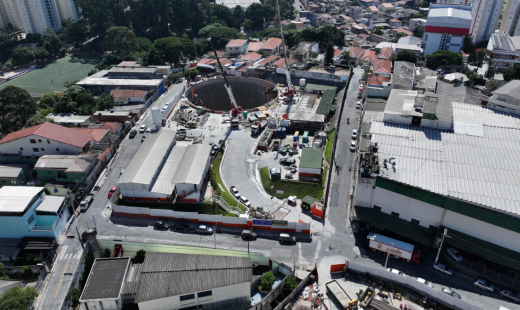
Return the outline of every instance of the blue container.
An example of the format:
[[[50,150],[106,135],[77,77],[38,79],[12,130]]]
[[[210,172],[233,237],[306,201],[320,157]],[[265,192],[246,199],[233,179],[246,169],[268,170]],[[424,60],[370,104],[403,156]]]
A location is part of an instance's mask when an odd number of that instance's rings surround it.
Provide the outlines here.
[[[293,136],[293,142],[298,142],[298,136],[294,135],[296,136]]]
[[[280,127],[279,129],[278,127],[277,133],[278,137],[282,139],[285,139],[286,137],[286,128],[282,127]]]

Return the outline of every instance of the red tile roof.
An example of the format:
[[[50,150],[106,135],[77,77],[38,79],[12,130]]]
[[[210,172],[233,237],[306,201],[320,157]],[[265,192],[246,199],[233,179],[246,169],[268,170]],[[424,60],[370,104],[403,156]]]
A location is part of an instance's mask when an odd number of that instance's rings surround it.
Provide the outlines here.
[[[80,128],[72,128],[72,129],[86,133],[92,136],[91,140],[94,141],[99,141],[107,134],[109,130],[100,128],[100,129]]]
[[[386,47],[382,48],[378,56],[378,58],[387,59],[389,59],[391,56],[393,52],[393,49],[390,47]]]
[[[344,51],[341,49],[335,49],[334,52],[334,57],[336,57],[340,55],[342,55],[340,54]]]
[[[400,28],[397,28],[392,30],[397,32],[395,33],[402,32],[410,36],[414,35],[413,34],[413,32],[411,32],[411,31]]]
[[[132,89],[113,89],[109,92],[115,98],[144,98],[148,92],[148,91]]]
[[[371,76],[368,78],[367,85],[382,86],[383,84],[383,82],[390,82],[390,78],[381,76]]]
[[[379,11],[376,6],[371,5],[373,6],[368,6],[367,9],[368,10],[369,8],[371,12],[374,13],[379,12]]]
[[[250,52],[246,54],[241,57],[244,60],[249,60],[253,61],[256,60],[261,57],[261,55],[255,52]]]
[[[362,34],[358,34],[358,37],[365,39],[369,37],[369,35],[368,34],[360,33]]]
[[[282,40],[278,38],[269,38],[264,44],[261,48],[270,50],[274,49],[282,44]]]
[[[275,55],[272,55],[260,61],[259,63],[264,65],[268,63],[273,61],[278,60],[279,56]]]
[[[230,41],[229,41],[226,47],[240,47],[247,43],[247,40],[241,39],[235,39]]]
[[[35,126],[17,131],[9,134],[0,140],[0,144],[6,143],[12,141],[33,135],[36,135],[45,138],[54,140],[60,142],[78,147],[83,147],[91,140],[92,136],[89,134],[81,132],[65,127],[51,123],[43,123]]]
[[[211,65],[217,65],[217,60],[215,59],[208,58],[204,59],[201,59],[199,62],[199,63]],[[230,60],[226,58],[221,58],[219,57],[221,63],[224,67],[227,64],[231,64],[234,63]]]
[[[247,69],[248,67],[253,65],[253,63],[248,63],[250,64],[247,64],[241,68],[238,70],[242,72],[247,72]]]
[[[284,26],[290,25],[291,22],[286,20],[284,20],[280,23],[284,25],[286,25]]]
[[[389,22],[400,23],[401,23],[401,21],[397,19],[392,19],[390,20],[389,21]]]
[[[115,133],[116,132],[117,132],[119,127],[121,126],[121,123],[115,122],[106,122],[99,128],[103,128],[108,129]]]
[[[386,8],[393,8],[394,6],[390,3],[382,3],[381,5],[385,7]]]
[[[390,60],[382,59],[377,59],[373,60],[373,71],[377,73],[391,73],[392,63]]]
[[[359,47],[353,47],[348,49],[350,56],[350,57],[355,58],[360,58],[367,50],[364,49]]]
[[[377,57],[375,51],[367,51],[366,54],[365,52],[361,58],[361,60],[366,61],[374,62],[373,61],[378,58]]]
[[[249,52],[253,52],[257,51],[261,48],[264,43],[265,42],[250,42],[247,49]]]
[[[285,58],[282,58],[273,64],[273,66],[276,66],[278,68],[285,68]],[[290,59],[289,57],[288,62],[289,67],[292,64],[296,62],[296,60],[294,59]]]

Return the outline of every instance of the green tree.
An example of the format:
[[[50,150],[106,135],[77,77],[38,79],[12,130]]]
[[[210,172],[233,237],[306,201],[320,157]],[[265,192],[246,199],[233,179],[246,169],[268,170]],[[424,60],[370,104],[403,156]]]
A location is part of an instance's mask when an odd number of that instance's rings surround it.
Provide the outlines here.
[[[135,264],[139,264],[143,263],[146,255],[146,251],[142,249],[138,251],[137,252],[133,259],[132,258],[132,263]]]
[[[486,83],[486,89],[490,92],[492,92],[500,87],[506,83],[507,83],[506,81],[496,80],[488,80]]]
[[[427,62],[428,62],[430,66],[439,67],[437,66],[457,65],[461,65],[462,63],[462,55],[459,53],[457,53],[445,50],[439,50],[441,51],[437,51],[432,54],[426,56]]]
[[[262,28],[264,21],[269,21],[274,18],[275,12],[274,6],[269,6],[265,4],[254,3],[247,7],[244,15],[246,19],[251,21],[251,27],[247,28]]]
[[[377,35],[383,35],[384,33],[381,28],[382,27],[377,27],[371,32]]]
[[[237,5],[234,10],[233,13],[235,20],[235,26],[236,24],[237,28],[240,28],[241,24],[242,19],[243,21],[244,16],[244,12],[243,8],[239,5]]]
[[[330,41],[332,41],[334,45],[341,47],[345,45],[345,41],[344,37],[345,35],[343,31],[333,26],[323,26],[318,28],[317,29],[317,34],[318,40],[317,40],[320,44],[320,46],[326,46],[326,44]],[[312,27],[308,27],[304,29],[304,30],[308,28]]]
[[[465,74],[468,78],[470,82],[474,83],[480,80],[480,77],[478,73],[474,71],[470,70],[469,70],[465,72]]]
[[[223,21],[228,27],[233,27],[235,24],[235,18],[232,13],[230,9],[226,6],[217,4],[214,4],[211,9],[210,13],[212,21],[217,22]]]
[[[429,3],[425,1],[422,1],[417,3],[414,5],[418,8],[425,8],[429,7]]]
[[[504,79],[505,81],[516,80],[520,80],[520,64],[516,63],[514,66],[507,69],[503,72]]]
[[[165,63],[174,64],[176,67],[183,56],[188,58],[196,56],[195,46],[192,40],[187,39],[183,38],[173,37],[168,37],[155,40],[151,48],[147,58],[145,62],[149,65],[164,65]]]
[[[334,56],[334,46],[333,42],[329,41],[326,46],[325,59],[325,65],[332,65],[334,62],[333,58]]]
[[[285,294],[289,294],[294,290],[295,290],[299,283],[297,276],[291,275],[287,280],[284,285],[283,289]]]
[[[48,122],[50,123],[54,123],[54,120],[46,117],[40,114],[37,114],[29,118],[24,127],[25,128],[33,127],[34,126]]]
[[[351,61],[350,57],[350,53],[349,51],[345,51],[341,53],[342,57],[343,55],[342,64],[346,64],[349,65]]]
[[[77,101],[77,97],[79,94],[86,93],[86,90],[82,87],[78,85],[74,85],[66,89],[64,93],[70,95],[72,101]]]
[[[395,36],[393,40],[391,40],[391,42],[396,43],[397,43],[400,38],[408,36],[407,34],[402,32],[398,32]]]
[[[6,271],[5,266],[1,261],[0,263],[0,279],[9,279],[9,276],[8,276]]]
[[[253,29],[255,26],[254,22],[250,19],[246,19],[243,23],[243,26],[248,29]]]
[[[152,45],[152,43],[148,38],[142,37],[138,37],[137,40],[137,51],[140,52],[148,52],[150,49]]]
[[[96,103],[96,107],[98,111],[108,110],[113,108],[115,104],[115,101],[113,95],[106,93],[102,93],[98,98]]]
[[[414,35],[414,36],[418,37],[422,37],[424,33],[425,26],[423,25],[417,25],[415,29],[412,31]]]
[[[121,26],[119,27],[114,26],[108,29],[105,39],[106,45],[107,50],[112,52],[116,56],[126,59],[132,52],[136,51],[137,47],[137,38],[132,30],[126,27]]]
[[[477,49],[475,53],[469,55],[468,59],[468,63],[469,62],[476,66],[481,67],[485,63],[490,63],[492,58],[493,58],[493,53],[490,51],[484,48],[479,48],[481,49]]]
[[[276,279],[276,278],[271,272],[267,272],[263,274],[260,281],[260,285],[259,287],[260,291],[267,292],[272,290],[272,287]]]
[[[391,56],[390,60],[393,61],[404,61],[414,63],[418,62],[417,61],[417,57],[415,52],[407,50],[403,50],[401,51],[400,51],[396,54]]]
[[[0,309],[5,310],[3,309],[10,310],[26,310],[31,304],[34,299],[37,295],[37,291],[36,291],[35,287],[27,287],[23,288],[16,286],[7,290],[0,298]]]
[[[37,103],[26,90],[16,86],[7,86],[0,90],[0,131],[3,136],[12,132],[18,131],[24,127],[28,119],[37,113]]]
[[[72,288],[67,294],[65,298],[65,300],[69,300],[72,307],[75,308],[79,305],[79,299],[81,296],[82,291],[81,288]]]
[[[91,94],[87,93],[79,93],[76,97],[77,110],[78,114],[83,115],[92,115],[96,110],[96,101],[94,97]]]
[[[189,81],[194,79],[197,75],[200,75],[200,71],[198,69],[194,68],[193,68],[185,71],[184,74],[185,78]]]
[[[33,50],[33,56],[35,60],[37,60],[41,61],[49,58],[50,55],[48,51],[45,49],[41,47],[38,47]]]
[[[16,65],[24,65],[28,63],[34,59],[33,51],[28,47],[26,46],[22,46],[15,49],[14,49],[11,56]]]
[[[240,37],[237,29],[223,26],[219,24],[212,24],[214,25],[209,25],[201,29],[198,34],[198,38],[207,38],[211,37],[214,45],[216,49],[221,49],[225,47],[230,40]]]
[[[61,50],[62,50],[63,44],[59,38],[56,34],[52,29],[47,28],[44,32],[42,38],[43,44],[43,48],[47,50],[50,56],[54,56],[60,54]]]
[[[55,105],[57,98],[55,94],[44,94],[40,100],[39,105],[40,109],[51,108]]]
[[[62,21],[62,28],[60,34],[61,40],[69,44],[71,44],[78,48],[89,38],[90,32],[90,27],[88,19],[82,19],[76,22],[70,18],[69,18]]]
[[[76,103],[74,102],[69,94],[65,93],[64,95],[60,95],[53,108],[53,112],[56,113],[72,113],[76,111]]]

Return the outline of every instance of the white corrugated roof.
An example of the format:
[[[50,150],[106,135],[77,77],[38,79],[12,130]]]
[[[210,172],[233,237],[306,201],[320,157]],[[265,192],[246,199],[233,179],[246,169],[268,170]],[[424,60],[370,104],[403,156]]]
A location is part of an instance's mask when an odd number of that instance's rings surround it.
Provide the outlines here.
[[[201,179],[204,177],[204,171],[206,166],[209,159],[212,146],[207,144],[196,144],[188,146],[184,155],[181,163],[173,180],[175,184],[185,183],[192,184],[199,184]]]
[[[56,196],[46,195],[43,199],[41,203],[36,209],[36,211],[57,212],[61,206],[62,206],[65,199],[65,197],[61,196]]]
[[[24,212],[25,210],[36,195],[37,195],[44,189],[43,187],[21,186],[5,186],[0,189],[0,212]]]
[[[472,21],[471,11],[463,9],[449,8],[434,8],[430,9],[428,15],[427,19],[426,26],[435,26],[442,27],[459,28],[470,29]]]
[[[172,194],[175,187],[173,180],[182,161],[187,148],[187,146],[177,143],[167,160],[153,187],[151,191],[156,193],[160,193],[169,195]]]
[[[437,129],[388,123],[373,121],[370,130],[372,135],[371,142],[378,142],[381,166],[381,176],[435,193],[495,209],[506,213],[520,214],[520,168],[517,164],[520,160],[520,118],[487,107],[453,102],[454,132],[442,131]],[[387,163],[385,168],[382,160],[395,158],[395,166]]]

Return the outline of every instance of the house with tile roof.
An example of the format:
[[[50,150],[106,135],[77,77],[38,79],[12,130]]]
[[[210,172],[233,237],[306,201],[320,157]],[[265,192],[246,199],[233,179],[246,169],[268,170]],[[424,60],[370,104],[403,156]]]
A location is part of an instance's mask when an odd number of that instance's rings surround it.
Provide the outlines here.
[[[386,14],[390,13],[396,10],[393,4],[391,3],[380,3],[378,6],[379,11]]]
[[[366,7],[366,11],[371,14],[372,14],[373,18],[374,17],[379,15],[379,11],[377,7],[373,5]]]
[[[360,59],[361,63],[364,65],[370,65],[374,62],[373,61],[377,59],[377,56],[375,51],[369,50],[367,51],[366,51]]]
[[[250,52],[246,54],[241,56],[241,58],[243,61],[247,61],[249,63],[255,62],[261,59],[262,57],[263,56],[255,52]]]
[[[350,61],[356,62],[362,57],[367,50],[359,47],[352,47],[348,49],[350,59],[352,60]]]
[[[248,43],[247,40],[241,39],[236,39],[228,42],[226,46],[226,56],[229,57],[235,57],[239,55],[243,54],[247,52]]]
[[[375,75],[390,77],[391,75],[392,63],[390,60],[382,59],[378,59],[380,58],[373,60],[373,71]]]
[[[279,68],[285,69],[286,67],[285,62],[285,58],[280,58],[279,60],[274,63],[273,64],[274,67]],[[294,63],[298,62],[294,59],[287,59],[287,61],[290,68]]]
[[[393,48],[389,47],[383,47],[380,51],[378,55],[377,56],[378,59],[385,59],[389,60],[390,58],[393,54]]]
[[[398,19],[397,19],[393,18],[395,19],[390,19],[388,22],[389,25],[396,28],[401,28],[402,26],[402,22]]]
[[[259,51],[262,46],[265,42],[264,41],[261,41],[257,42],[251,42],[249,43],[247,48],[247,52],[255,52]]]
[[[146,90],[132,89],[110,89],[110,93],[114,98],[115,104],[117,105],[136,104],[140,104],[144,103],[146,96],[150,92]]]
[[[97,173],[100,169],[98,166],[99,159],[98,161],[99,154],[84,154],[82,155],[47,155],[40,157],[34,167],[35,171],[37,171],[39,179],[43,183],[51,182],[54,183],[84,183],[88,189],[96,181]]]
[[[46,155],[77,155],[88,152],[91,146],[92,135],[79,131],[51,123],[45,123],[31,127],[23,129],[9,134],[0,140],[0,153],[5,154],[14,154],[28,158],[40,157]]]
[[[373,97],[388,98],[390,93],[392,89],[391,77],[389,77],[374,75],[376,76],[369,76],[367,82],[367,93],[369,97]]]
[[[268,53],[270,53],[272,54],[280,52],[281,47],[282,43],[282,40],[278,38],[269,38],[261,47],[260,49]]]

